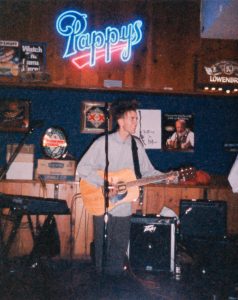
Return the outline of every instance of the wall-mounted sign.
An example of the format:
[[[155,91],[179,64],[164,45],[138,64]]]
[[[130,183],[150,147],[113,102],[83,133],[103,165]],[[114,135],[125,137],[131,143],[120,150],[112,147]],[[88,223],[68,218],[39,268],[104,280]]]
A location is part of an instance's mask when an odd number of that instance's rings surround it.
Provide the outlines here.
[[[46,59],[46,44],[44,43],[25,42],[21,42],[21,72],[34,72],[45,71]]]
[[[20,79],[25,82],[30,83],[32,82],[37,83],[35,82],[47,83],[50,79],[50,75],[46,71],[46,43],[42,42],[31,42],[23,41],[25,42],[21,42],[21,47],[20,45],[21,50],[20,73]]]
[[[19,72],[19,42],[17,41],[12,41],[0,40],[0,76],[18,76]]]
[[[219,91],[226,90],[226,91],[230,89],[233,90],[238,88],[238,61],[232,60],[221,60],[213,62],[204,60],[200,62],[198,66],[197,83],[198,88],[206,89],[210,89],[213,91],[217,90]]]
[[[46,131],[43,136],[42,141],[42,148],[43,150],[45,155],[50,158],[57,159],[63,158],[66,153],[68,144],[66,135],[63,129],[59,127],[51,127],[46,130]]]
[[[74,65],[80,69],[84,68],[86,66],[94,67],[99,59],[104,59],[104,63],[110,63],[112,60],[112,55],[117,52],[122,62],[127,62],[131,59],[132,53],[132,48],[142,40],[142,26],[143,24],[141,20],[137,20],[127,24],[116,27],[112,26],[108,26],[103,30],[96,30],[88,31],[88,15],[74,10],[68,10],[63,13],[57,18],[56,25],[57,32],[66,39],[66,45],[63,58],[71,58]]]
[[[0,113],[0,131],[24,132],[28,131],[29,129],[29,119],[30,101],[26,100],[1,100]]]
[[[171,151],[194,151],[195,136],[194,133],[194,116],[191,114],[164,114],[163,117],[162,133],[163,139],[163,149]]]
[[[101,133],[105,131],[106,127],[107,125],[109,130],[113,129],[112,128],[112,120],[111,116],[106,116],[107,110],[105,102],[99,102],[83,101],[81,104],[81,120],[80,129],[81,133]],[[106,118],[109,117],[109,120]],[[110,106],[110,104],[106,104],[108,105]],[[106,123],[108,120],[108,124]]]
[[[205,71],[208,76],[208,79],[210,83],[221,83],[238,84],[238,62],[230,61],[220,61],[208,66],[204,66]]]
[[[136,136],[139,137],[143,144],[146,149],[161,149],[161,110],[149,110],[143,109],[137,111],[138,117],[138,125],[136,131]]]

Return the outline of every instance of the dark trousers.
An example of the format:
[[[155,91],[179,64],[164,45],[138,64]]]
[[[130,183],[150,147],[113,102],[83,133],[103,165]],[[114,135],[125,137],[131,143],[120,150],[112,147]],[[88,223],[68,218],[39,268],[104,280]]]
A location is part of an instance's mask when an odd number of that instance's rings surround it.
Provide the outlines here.
[[[105,249],[106,251],[106,255],[104,259],[103,256],[104,229],[104,216],[94,216],[94,233],[95,255],[95,262],[96,268],[98,272],[102,272],[102,270],[107,274],[118,275],[122,272],[125,264],[126,258],[126,251],[127,251],[130,234],[130,224],[131,216],[125,217],[116,217],[109,214],[107,226],[107,230],[108,236]]]

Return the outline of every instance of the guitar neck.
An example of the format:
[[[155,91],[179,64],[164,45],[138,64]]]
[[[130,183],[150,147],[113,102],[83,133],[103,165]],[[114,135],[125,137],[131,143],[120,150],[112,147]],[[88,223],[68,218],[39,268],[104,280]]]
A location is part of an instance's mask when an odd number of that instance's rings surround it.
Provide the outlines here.
[[[165,180],[170,176],[173,175],[178,176],[177,172],[175,171],[176,172],[171,172],[167,174],[163,174],[151,176],[149,177],[143,178],[128,182],[126,184],[129,189],[129,187],[140,186],[144,186],[148,184],[157,182],[161,182]]]

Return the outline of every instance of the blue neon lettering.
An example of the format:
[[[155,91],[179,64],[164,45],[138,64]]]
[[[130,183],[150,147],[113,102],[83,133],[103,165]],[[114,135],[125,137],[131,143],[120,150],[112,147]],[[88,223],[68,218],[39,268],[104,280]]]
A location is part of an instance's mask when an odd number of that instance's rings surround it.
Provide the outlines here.
[[[126,62],[131,58],[132,52],[132,47],[137,44],[142,40],[142,28],[143,24],[141,20],[121,26],[121,28],[112,27],[110,26],[106,27],[104,31],[97,31],[87,32],[87,15],[73,10],[69,10],[61,14],[57,19],[56,24],[56,28],[59,34],[66,37],[66,47],[62,58],[66,58],[76,54],[81,51],[89,50],[90,56],[89,66],[95,66],[97,57],[97,50],[104,49],[105,53],[105,62],[108,63],[111,61],[112,47],[116,47],[118,45],[123,44],[120,55],[122,61]]]
[[[90,39],[89,33],[86,34],[81,36],[77,39],[76,43],[78,51],[82,51],[86,49],[89,49],[89,37]]]
[[[56,23],[56,27],[59,34],[63,36],[68,37],[65,53],[64,53],[63,57],[67,57],[77,53],[76,42],[75,38],[74,37],[79,35],[83,33],[85,31],[87,24],[87,16],[86,14],[82,14],[76,11],[72,10],[63,13],[59,16]]]
[[[95,66],[96,62],[96,49],[99,49],[103,47],[105,43],[105,37],[103,33],[104,32],[96,31],[92,31],[91,35],[90,44],[90,54],[91,52],[90,59],[90,66]]]
[[[135,22],[134,25],[134,30],[132,44],[134,45],[139,43],[142,39],[142,32],[141,28],[143,24],[142,21],[139,20]]]
[[[123,27],[123,31],[124,35],[123,38],[127,43],[127,47],[124,48],[121,53],[121,57],[122,61],[126,62],[127,61],[130,59],[131,53],[131,49],[132,45],[131,41],[132,29],[132,24],[130,24],[124,29]]]
[[[120,33],[118,29],[109,26],[109,27],[106,28],[105,33],[105,37],[106,41],[105,46],[105,62],[108,63],[111,61],[111,45],[113,44],[117,44],[119,40]]]

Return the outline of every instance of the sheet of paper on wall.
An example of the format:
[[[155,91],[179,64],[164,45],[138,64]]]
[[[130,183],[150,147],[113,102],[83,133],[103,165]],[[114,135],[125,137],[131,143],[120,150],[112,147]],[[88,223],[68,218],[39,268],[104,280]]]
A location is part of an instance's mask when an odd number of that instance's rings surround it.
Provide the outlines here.
[[[138,124],[137,128],[136,133],[135,135],[140,138],[146,150],[147,149],[161,149],[161,110],[150,110],[142,109],[137,111],[138,115]]]

